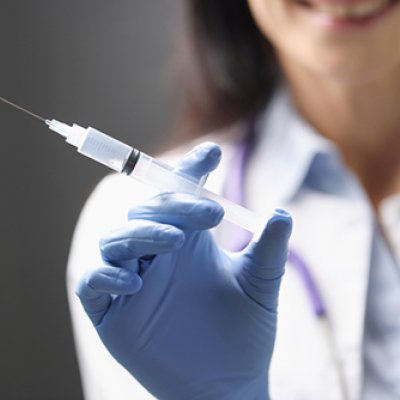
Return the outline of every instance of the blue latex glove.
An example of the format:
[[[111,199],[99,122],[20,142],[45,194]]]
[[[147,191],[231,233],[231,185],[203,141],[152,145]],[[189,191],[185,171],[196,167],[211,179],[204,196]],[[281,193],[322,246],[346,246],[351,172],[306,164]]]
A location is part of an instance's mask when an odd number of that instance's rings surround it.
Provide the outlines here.
[[[278,292],[287,254],[287,244],[291,231],[291,217],[283,211],[276,211],[269,221],[258,243],[253,243],[240,253],[229,253],[219,247],[208,230],[218,224],[223,216],[223,208],[210,200],[186,194],[165,193],[155,197],[146,204],[131,209],[127,225],[103,238],[100,246],[105,265],[83,277],[77,289],[77,294],[102,340],[112,355],[143,385],[159,399],[183,400],[195,399],[200,400],[255,400],[268,398],[268,369],[273,349],[276,328]],[[220,157],[220,148],[212,144],[206,144],[197,148],[184,158],[177,168],[198,178],[216,167]]]

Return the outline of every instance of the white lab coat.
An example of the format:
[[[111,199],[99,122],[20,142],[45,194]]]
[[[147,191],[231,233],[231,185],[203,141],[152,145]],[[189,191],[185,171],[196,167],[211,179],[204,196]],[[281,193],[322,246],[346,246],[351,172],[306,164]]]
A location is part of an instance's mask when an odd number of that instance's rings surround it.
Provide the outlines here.
[[[294,227],[291,244],[307,263],[319,287],[328,310],[337,351],[342,367],[350,400],[359,399],[362,381],[362,347],[364,316],[373,221],[373,215],[367,202],[361,200],[357,202],[340,197],[305,190],[301,191],[290,201],[285,198],[285,190],[278,183],[276,174],[268,174],[263,166],[268,161],[263,154],[256,150],[248,171],[247,190],[250,208],[266,217],[271,209],[277,206],[286,208],[293,215]],[[73,241],[68,269],[68,290],[78,356],[86,400],[144,400],[153,398],[107,352],[97,335],[74,293],[74,288],[84,272],[101,264],[97,241],[103,234],[126,223],[127,211],[133,204],[143,202],[154,192],[126,177],[113,175],[106,178],[97,188],[87,203],[77,226]],[[288,264],[282,285],[280,298],[277,339],[270,374],[270,391],[272,399],[287,400],[340,400],[341,396],[337,373],[327,342],[326,334],[314,314],[306,291],[297,271]],[[224,179],[229,179],[229,168],[233,155],[232,138],[230,134],[213,138],[222,145],[224,157],[220,167],[210,176],[207,187],[221,193]],[[174,153],[166,155],[165,159],[173,163],[181,156],[183,148]],[[267,159],[275,157],[272,151]],[[290,163],[290,159],[282,161]]]

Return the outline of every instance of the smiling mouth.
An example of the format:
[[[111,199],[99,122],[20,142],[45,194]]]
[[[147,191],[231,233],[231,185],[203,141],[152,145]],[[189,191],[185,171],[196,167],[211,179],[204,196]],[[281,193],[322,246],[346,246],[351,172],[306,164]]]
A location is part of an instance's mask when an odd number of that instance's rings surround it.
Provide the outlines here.
[[[343,1],[312,0],[295,0],[299,5],[303,7],[339,20],[358,21],[369,19],[385,12],[394,4],[399,2],[400,0],[368,0],[347,2]]]

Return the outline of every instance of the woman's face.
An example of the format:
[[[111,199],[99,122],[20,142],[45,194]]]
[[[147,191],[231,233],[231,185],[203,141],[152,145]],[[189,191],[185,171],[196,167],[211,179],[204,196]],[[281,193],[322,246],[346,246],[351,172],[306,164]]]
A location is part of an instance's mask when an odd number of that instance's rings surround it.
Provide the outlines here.
[[[259,27],[276,49],[283,64],[318,75],[349,83],[360,83],[375,78],[377,74],[400,68],[400,0],[248,0],[250,8]]]

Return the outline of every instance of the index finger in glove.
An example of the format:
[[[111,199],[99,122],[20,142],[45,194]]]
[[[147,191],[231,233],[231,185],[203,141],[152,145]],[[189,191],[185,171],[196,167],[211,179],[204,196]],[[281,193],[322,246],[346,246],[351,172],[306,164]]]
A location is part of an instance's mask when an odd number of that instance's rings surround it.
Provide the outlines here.
[[[211,142],[204,142],[194,148],[184,156],[175,169],[175,172],[179,173],[183,173],[191,176],[196,179],[200,179],[200,178],[214,170],[218,165],[220,161],[221,157],[221,151],[220,147],[216,144]]]

